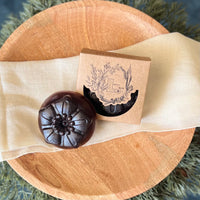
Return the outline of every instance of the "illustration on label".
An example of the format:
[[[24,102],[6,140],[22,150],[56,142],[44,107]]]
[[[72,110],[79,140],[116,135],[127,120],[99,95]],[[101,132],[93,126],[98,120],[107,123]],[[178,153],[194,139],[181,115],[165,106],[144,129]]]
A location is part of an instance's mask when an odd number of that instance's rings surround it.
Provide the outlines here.
[[[87,79],[83,89],[84,90],[84,94],[93,104],[95,108],[97,113],[106,116],[117,116],[123,114],[129,110],[135,103],[137,99],[138,95],[138,89],[133,93],[132,77],[131,66],[126,70],[118,64],[114,66],[111,66],[110,63],[106,63],[102,69],[97,68],[91,65],[91,69],[90,73],[87,77]]]

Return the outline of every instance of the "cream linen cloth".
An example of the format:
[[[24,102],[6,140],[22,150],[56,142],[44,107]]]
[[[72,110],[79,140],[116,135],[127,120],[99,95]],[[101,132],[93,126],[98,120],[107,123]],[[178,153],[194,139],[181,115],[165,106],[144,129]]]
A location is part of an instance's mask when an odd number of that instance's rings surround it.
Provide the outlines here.
[[[186,37],[178,33],[171,33],[152,38],[132,46],[121,49],[114,52],[132,55],[147,56],[152,59],[145,101],[144,105],[142,121],[140,125],[134,125],[121,123],[101,121],[97,120],[95,132],[92,137],[85,145],[89,145],[106,141],[141,131],[152,131],[152,132],[184,129],[199,126],[200,124],[200,43]],[[79,60],[78,56],[69,58],[40,61],[12,62],[0,62],[0,156],[0,160],[9,160],[31,152],[49,152],[61,150],[51,145],[45,143],[38,127],[38,111],[42,103],[48,96],[57,91],[64,90],[76,90],[76,83]]]

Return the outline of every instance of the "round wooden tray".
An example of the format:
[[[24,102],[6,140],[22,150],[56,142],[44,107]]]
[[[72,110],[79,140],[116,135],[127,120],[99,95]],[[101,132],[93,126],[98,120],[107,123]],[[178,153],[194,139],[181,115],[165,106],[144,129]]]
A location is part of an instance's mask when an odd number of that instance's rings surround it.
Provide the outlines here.
[[[97,199],[108,200],[126,199],[137,195],[149,189],[154,186],[167,176],[177,165],[186,151],[193,137],[194,129],[157,133],[143,132],[112,140],[107,142],[80,148],[73,150],[66,150],[55,153],[39,153],[29,154],[8,162],[13,168],[26,180],[34,186],[43,191],[61,199],[67,199],[92,200]],[[143,13],[133,8],[116,3],[103,1],[87,0],[71,2],[59,5],[46,10],[34,16],[21,25],[9,38],[0,50],[0,60],[9,61],[39,60],[66,57],[78,55],[83,47],[101,50],[113,50],[128,46],[160,34],[168,33],[168,31],[157,22]]]

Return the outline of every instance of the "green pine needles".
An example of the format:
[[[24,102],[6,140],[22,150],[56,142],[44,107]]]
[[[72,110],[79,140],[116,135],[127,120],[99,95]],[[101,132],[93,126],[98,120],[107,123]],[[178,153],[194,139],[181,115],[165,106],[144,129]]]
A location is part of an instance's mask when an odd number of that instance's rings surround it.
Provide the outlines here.
[[[21,178],[7,163],[8,162],[1,162],[0,165],[0,200],[56,200],[56,198],[52,197],[51,196],[44,193],[35,188]]]
[[[147,191],[142,194],[130,199],[131,200],[182,200],[189,193],[196,194],[200,194],[200,128],[197,128],[190,146],[185,155],[177,167],[172,172],[169,176],[153,188]],[[200,42],[200,26],[187,25],[187,14],[181,4],[176,2],[168,3],[163,0],[111,0],[113,1],[132,6],[146,13],[155,19],[168,29],[171,32],[179,32]],[[5,162],[0,162],[0,200],[55,200],[57,199],[40,191],[29,184],[13,171],[11,167]],[[72,0],[27,0],[27,3],[23,3],[24,11],[19,13],[19,16],[10,16],[6,22],[4,23],[0,32],[0,47],[17,27],[32,16],[48,8]]]
[[[200,41],[200,28],[197,24],[196,26],[192,25],[187,25],[187,14],[183,8],[182,4],[176,2],[168,3],[163,0],[131,0],[133,1],[127,0],[110,0],[124,4],[129,5],[138,9],[146,13],[155,19],[168,29],[171,32],[179,32],[183,34],[196,40]],[[16,28],[21,24],[32,16],[48,8],[62,3],[72,1],[70,0],[27,0],[27,3],[23,3],[24,10],[18,14],[20,15],[16,17],[11,15],[8,20],[5,22],[0,31],[0,46],[2,46],[5,41]]]

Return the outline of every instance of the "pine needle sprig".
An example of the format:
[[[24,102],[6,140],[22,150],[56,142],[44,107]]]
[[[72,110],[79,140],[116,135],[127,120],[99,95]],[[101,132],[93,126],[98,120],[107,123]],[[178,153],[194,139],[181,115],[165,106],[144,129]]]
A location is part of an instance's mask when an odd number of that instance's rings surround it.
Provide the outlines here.
[[[170,32],[179,32],[186,36],[196,40],[200,42],[200,24],[194,25],[189,25],[187,24],[188,18],[188,16],[182,3],[174,2],[170,3],[162,0],[147,0],[145,6],[140,4],[139,6],[140,6],[142,11],[149,15],[160,23]]]
[[[52,200],[60,200],[40,191],[32,186],[23,179],[9,166],[7,162],[0,162],[0,200],[23,200],[21,199],[28,200],[36,200],[40,199],[41,200],[45,199]]]

